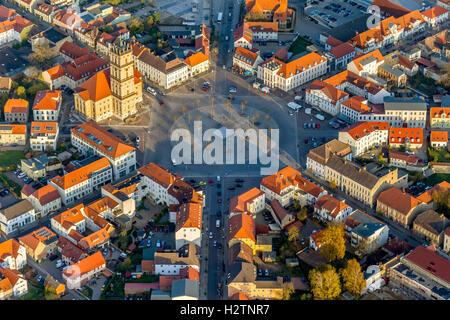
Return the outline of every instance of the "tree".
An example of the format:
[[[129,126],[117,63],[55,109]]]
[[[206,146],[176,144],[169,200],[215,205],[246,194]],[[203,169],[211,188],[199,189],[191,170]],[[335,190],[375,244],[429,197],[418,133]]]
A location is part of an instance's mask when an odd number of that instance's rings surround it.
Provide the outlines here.
[[[315,269],[311,270],[309,274],[309,278],[311,286],[311,290],[313,294],[315,300],[330,300],[334,299],[340,295],[341,291],[341,285],[339,275],[333,267],[327,264],[326,268],[319,269]]]
[[[100,30],[101,31],[107,33],[112,33],[114,29],[112,26],[108,25],[104,25],[99,28]]]
[[[444,214],[449,217],[450,213],[450,190],[440,187],[437,188],[437,189],[432,192],[432,197],[433,201],[437,206],[437,211]]]
[[[320,244],[320,249],[321,254],[325,256],[329,262],[336,260],[342,259],[345,255],[346,248],[345,245],[345,238],[344,225],[341,223],[332,223],[325,228],[318,236],[318,240]]]
[[[329,184],[329,185],[331,189],[335,189],[337,186],[335,182],[334,181],[330,181]]]
[[[305,220],[307,217],[308,211],[306,207],[302,207],[298,212],[297,215],[297,219],[301,221]]]
[[[17,95],[21,98],[25,99],[26,97],[26,90],[23,86],[19,86],[16,91]]]
[[[214,56],[216,56],[218,53],[218,49],[219,48],[215,47],[211,50],[211,54]]]
[[[159,24],[160,20],[160,13],[158,12],[154,12],[152,16],[154,21],[154,24]]]
[[[340,272],[343,282],[343,289],[354,295],[359,296],[366,285],[366,282],[360,265],[355,258],[347,261],[345,268],[341,269]]]
[[[133,17],[130,22],[128,29],[133,35],[141,33],[144,31],[144,23],[140,20],[135,17]]]
[[[378,162],[381,166],[385,161],[382,155],[380,155],[378,159]]]
[[[299,230],[297,227],[293,227],[289,229],[288,234],[288,240],[291,242],[295,242],[299,240],[300,239],[300,235]]]
[[[35,46],[33,51],[35,51],[29,55],[30,62],[35,65],[42,66],[46,64],[46,62],[54,57],[54,50],[50,47],[48,43],[43,44]]]
[[[56,293],[56,289],[54,287],[47,285],[45,288],[44,296],[45,300],[59,300],[60,296]]]

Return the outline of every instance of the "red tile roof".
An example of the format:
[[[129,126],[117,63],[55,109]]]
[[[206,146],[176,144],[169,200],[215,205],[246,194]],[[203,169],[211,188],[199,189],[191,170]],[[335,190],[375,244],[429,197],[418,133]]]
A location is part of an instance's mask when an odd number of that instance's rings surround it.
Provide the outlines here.
[[[84,250],[76,245],[66,238],[60,235],[58,241],[57,245],[58,249],[61,253],[62,256],[67,258],[68,259],[73,263],[75,263],[86,254]]]
[[[56,134],[58,130],[58,122],[55,121],[53,122],[33,121],[32,120],[30,127],[30,133],[33,134]]]
[[[365,54],[360,55],[354,58],[352,61],[355,65],[359,71],[363,70],[363,67],[361,63],[366,59],[370,57],[372,57],[376,59],[378,63],[380,63],[385,60],[384,59],[379,49],[377,49],[375,50]]]
[[[201,232],[202,218],[202,204],[198,203],[183,203],[178,209],[176,216],[176,226],[175,230],[178,231],[183,228],[198,228]]]
[[[18,242],[14,239],[10,239],[0,243],[0,261],[5,260],[7,256],[8,257],[10,256],[16,259],[18,255],[18,251],[21,246],[19,242]]]
[[[409,143],[414,145],[415,144],[422,144],[423,142],[423,128],[395,128],[391,127],[389,130],[389,143],[392,144],[398,144]]]
[[[0,7],[0,20],[4,20],[9,19],[15,16],[16,15],[16,11],[12,9],[10,9],[2,5]]]
[[[336,218],[340,212],[341,212],[349,207],[345,202],[340,201],[329,194],[326,194],[318,199],[314,206],[316,209],[321,210],[325,210],[331,217]]]
[[[371,111],[371,109],[366,103],[367,99],[363,97],[359,96],[353,96],[341,102],[341,105],[343,105],[359,113],[367,113]]]
[[[27,100],[21,99],[8,99],[5,105],[4,106],[4,113],[27,113],[28,111],[28,106],[29,104]]]
[[[446,131],[431,131],[430,137],[430,141],[433,142],[448,142],[448,132]]]
[[[431,108],[430,109],[430,118],[435,119],[435,118],[450,119],[450,107],[433,107]]]
[[[395,16],[393,17],[397,18],[401,16],[410,12],[411,11],[399,5],[388,0],[374,0],[371,5],[375,5],[379,7],[381,12],[386,14],[390,16]]]
[[[41,90],[37,92],[35,97],[34,102],[32,109],[35,110],[57,110],[61,102],[62,98],[62,91],[60,90]]]
[[[338,39],[335,38],[331,36],[328,36],[328,37],[325,43],[330,46],[333,47],[335,47],[343,43],[343,42]]]
[[[353,46],[346,42],[344,43],[342,43],[330,49],[329,53],[331,54],[337,59],[341,58],[354,52],[355,50]]]
[[[253,218],[249,215],[244,213],[239,213],[229,218],[228,240],[235,239],[249,239],[255,243],[255,222]]]
[[[206,61],[208,61],[208,57],[202,52],[200,51],[190,56],[184,60],[185,63],[192,67],[196,66]]]
[[[418,160],[418,158],[412,155],[406,154],[406,153],[394,150],[389,150],[389,158],[392,158],[406,161],[409,164],[417,164]]]
[[[417,199],[427,204],[433,201],[432,194],[434,191],[439,189],[450,190],[450,183],[445,181],[444,181],[436,185],[431,189],[425,192],[418,196],[417,195]]]
[[[249,50],[243,47],[237,47],[233,56],[235,58],[252,66],[253,66],[257,59],[259,55],[255,52],[251,50]]]
[[[65,41],[62,46],[61,46],[59,51],[65,55],[72,59],[76,59],[81,57],[89,53],[89,49],[85,47],[85,48],[80,47],[80,46],[73,42],[67,41]]]
[[[43,206],[49,203],[58,199],[59,198],[61,198],[57,190],[52,185],[48,184],[47,185],[37,190],[32,193],[32,196],[36,198],[40,203]]]
[[[414,208],[421,204],[421,201],[400,189],[395,187],[392,187],[382,192],[381,192],[377,199],[381,203],[391,208],[404,215],[408,215]]]
[[[435,277],[450,285],[450,261],[444,258],[438,254],[422,246],[419,246],[405,257],[405,261],[406,260],[420,268],[424,273],[431,273]]]
[[[231,199],[229,203],[229,211],[230,213],[235,212],[247,212],[247,205],[253,202],[253,200],[263,195],[265,193],[263,192],[257,188],[253,188],[242,194]]]
[[[357,141],[366,136],[372,133],[372,132],[384,130],[389,130],[389,123],[387,122],[372,122],[366,121],[368,122],[358,122],[353,124],[346,128],[341,130],[340,132],[347,132],[353,139]]]
[[[312,94],[312,92],[318,90],[325,94],[331,101],[331,103],[335,105],[339,100],[344,99],[344,98],[349,96],[349,94],[343,91],[338,89],[331,85],[325,82],[319,80],[315,80],[310,84],[309,84],[305,91],[308,93]]]
[[[440,6],[436,6],[434,7],[422,12],[422,15],[430,19],[433,19],[442,15],[447,14],[448,14],[448,10]]]

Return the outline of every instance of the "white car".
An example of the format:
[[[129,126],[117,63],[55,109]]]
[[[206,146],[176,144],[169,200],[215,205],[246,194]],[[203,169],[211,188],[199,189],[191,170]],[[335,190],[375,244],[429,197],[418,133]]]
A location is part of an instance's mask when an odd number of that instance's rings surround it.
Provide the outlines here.
[[[63,263],[61,259],[59,259],[58,261],[57,259],[56,266],[58,268],[59,268],[63,266]]]
[[[211,240],[213,238],[213,234],[214,233],[210,232],[209,237]]]
[[[26,174],[24,173],[22,173],[18,175],[18,178],[22,179],[22,178],[26,176]]]
[[[147,91],[152,94],[156,96],[157,93],[156,90],[150,87],[147,87]]]

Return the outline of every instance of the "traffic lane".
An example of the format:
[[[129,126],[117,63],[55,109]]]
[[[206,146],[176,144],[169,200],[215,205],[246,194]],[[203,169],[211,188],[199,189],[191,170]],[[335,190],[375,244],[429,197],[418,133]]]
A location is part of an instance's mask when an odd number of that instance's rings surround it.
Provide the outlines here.
[[[217,198],[214,194],[215,184],[209,185],[209,180],[214,178],[208,178],[208,191],[207,197],[209,198],[209,206],[208,206],[210,218],[209,220],[208,245],[208,291],[207,293],[208,299],[216,299],[217,296],[214,284],[217,284],[217,273],[215,269],[218,259],[216,249],[213,245],[214,240],[217,239],[217,231],[215,227],[215,222],[214,218],[215,214],[214,211],[216,207],[215,205]],[[212,238],[210,235],[212,232]]]

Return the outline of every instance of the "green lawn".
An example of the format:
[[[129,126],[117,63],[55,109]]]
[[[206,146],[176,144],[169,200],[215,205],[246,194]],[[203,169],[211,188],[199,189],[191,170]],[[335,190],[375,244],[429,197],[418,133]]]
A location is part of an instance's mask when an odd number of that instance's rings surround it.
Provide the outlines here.
[[[429,149],[429,161],[434,161],[435,155],[437,158],[437,162],[443,162],[450,163],[450,155],[448,151],[444,149]]]
[[[6,169],[6,167],[13,165],[17,165],[20,160],[25,158],[25,155],[23,151],[19,150],[6,150],[4,151],[0,151],[0,167],[2,167]]]
[[[450,174],[438,173],[436,173],[430,176],[425,180],[425,184],[428,186],[434,186],[442,182],[443,181],[450,181]]]
[[[158,282],[159,280],[159,276],[157,275],[144,275],[139,279],[135,279],[131,278],[125,281],[128,283],[149,283]]]
[[[44,298],[45,290],[43,286],[42,285],[38,287],[30,284],[28,286],[28,293],[21,297],[22,300],[43,300]]]
[[[22,188],[21,186],[10,179],[5,175],[4,174],[0,174],[0,182],[1,182],[5,185],[6,185],[15,192],[18,197],[20,197]]]
[[[288,51],[293,53],[293,55],[295,55],[305,51],[307,46],[311,45],[312,43],[300,36],[299,35],[295,42],[291,45]]]

